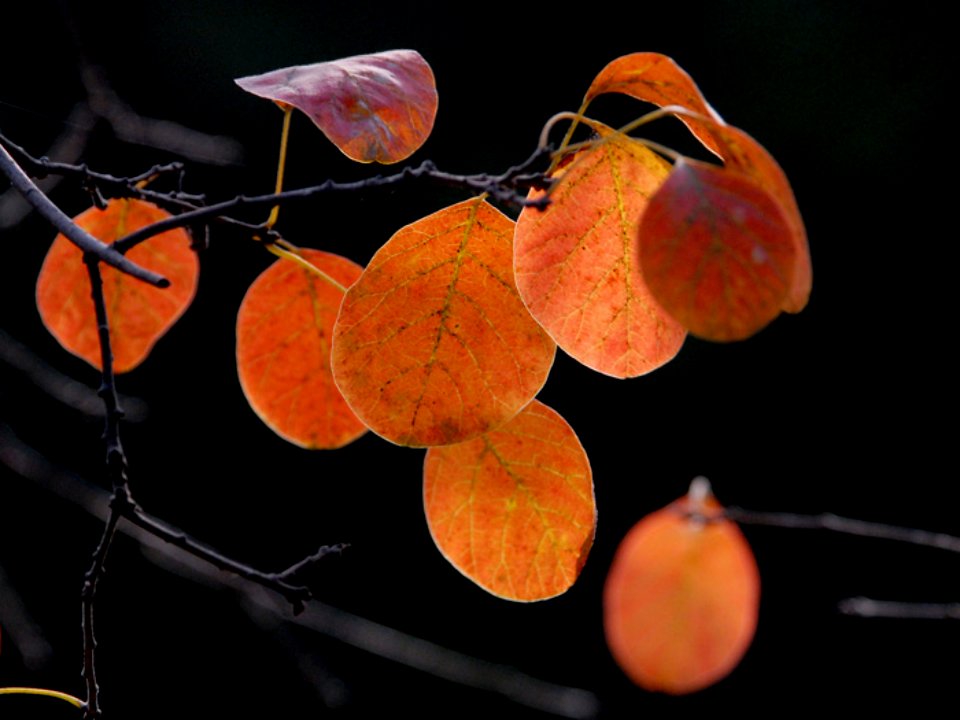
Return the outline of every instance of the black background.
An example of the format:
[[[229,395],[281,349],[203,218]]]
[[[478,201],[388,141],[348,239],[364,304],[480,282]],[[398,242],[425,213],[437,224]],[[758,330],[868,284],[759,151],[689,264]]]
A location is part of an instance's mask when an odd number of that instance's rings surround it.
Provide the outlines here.
[[[306,452],[280,441],[249,411],[235,375],[233,323],[244,290],[273,257],[235,232],[214,232],[193,306],[142,367],[120,379],[120,390],[149,404],[149,417],[123,429],[134,494],[149,511],[256,566],[278,570],[326,543],[349,542],[351,549],[315,574],[321,601],[477,657],[597,694],[605,718],[664,712],[839,705],[862,708],[906,698],[922,709],[949,694],[957,668],[955,622],[849,619],[835,607],[846,596],[944,602],[960,600],[956,558],[937,551],[810,531],[745,526],[764,580],[760,625],[751,651],[728,679],[692,697],[668,698],[637,690],[616,668],[603,643],[600,600],[604,576],[619,541],[637,519],[680,496],[693,476],[708,475],[721,502],[761,510],[837,514],[957,534],[953,362],[955,265],[946,247],[956,234],[948,169],[954,132],[944,101],[955,77],[943,17],[915,2],[900,15],[875,11],[873,3],[753,2],[586,4],[564,12],[557,4],[447,5],[222,2],[69,6],[37,2],[4,11],[0,66],[0,130],[42,155],[83,93],[74,36],[136,112],[236,138],[245,149],[243,164],[227,169],[191,164],[186,187],[217,199],[271,190],[281,115],[268,103],[238,90],[231,79],[289,65],[408,46],[422,52],[435,71],[441,104],[433,136],[412,160],[430,158],[450,172],[499,172],[529,155],[548,116],[575,108],[596,72],[616,56],[637,51],[663,51],[688,71],[724,118],[755,136],[774,154],[791,179],[811,240],[815,286],[809,306],[742,343],[718,346],[690,338],[676,360],[647,377],[624,382],[594,374],[560,353],[541,397],[574,427],[592,460],[599,514],[596,543],[579,582],[562,598],[523,606],[489,597],[445,563],[427,532],[420,496],[422,452],[395,447],[371,435],[338,452]],[[105,717],[366,717],[376,713],[541,715],[496,695],[443,681],[314,633],[256,627],[231,594],[202,587],[151,565],[133,541],[119,539],[98,600],[99,668]],[[0,683],[46,686],[81,695],[79,585],[101,527],[83,512],[5,466],[0,467],[0,564],[53,649],[49,663],[29,669],[6,633],[0,659]],[[282,212],[280,230],[296,244],[340,252],[362,263],[399,227],[465,196],[424,184],[338,197]],[[0,364],[0,420],[8,427],[0,446],[8,459],[17,437],[54,464],[95,484],[103,484],[99,422],[64,408],[8,366]],[[45,334],[34,304],[34,282],[53,232],[34,216],[1,236],[0,327],[57,369],[95,387],[99,377]],[[363,177],[372,169],[352,165],[300,116],[294,122],[287,187]],[[94,134],[84,159],[97,170],[132,175],[172,155],[119,143],[103,127]],[[76,717],[69,706],[42,699],[0,700],[0,717]],[[615,125],[642,112],[635,103],[604,97],[593,111]],[[70,215],[88,206],[83,190],[65,183],[52,197]]]

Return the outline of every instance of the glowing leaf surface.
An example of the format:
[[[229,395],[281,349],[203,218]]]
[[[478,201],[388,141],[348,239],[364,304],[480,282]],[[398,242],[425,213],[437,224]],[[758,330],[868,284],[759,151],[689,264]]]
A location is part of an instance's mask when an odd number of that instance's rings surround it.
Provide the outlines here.
[[[796,252],[791,228],[774,199],[749,178],[714,165],[688,160],[677,161],[667,181],[651,201],[641,221],[639,232],[640,261],[648,287],[663,307],[694,335],[714,341],[742,340],[758,331],[778,315],[792,281]]]
[[[335,380],[355,413],[375,432],[400,445],[424,446],[456,443],[481,434],[509,420],[535,396],[545,381],[555,354],[555,345],[525,309],[515,288],[511,259],[514,222],[481,199],[473,199],[453,205],[399,230],[375,255],[358,281],[348,290],[334,331],[333,366]]]
[[[608,64],[596,77],[587,92],[584,101],[585,105],[603,93],[620,93],[661,107],[679,105],[722,124],[720,117],[707,102],[690,76],[670,58],[659,53],[643,52],[619,57]],[[691,115],[680,115],[681,119],[707,148],[720,156],[718,143],[711,130],[711,125]]]
[[[277,260],[250,285],[240,308],[237,321],[237,361],[240,383],[251,407],[272,430],[292,443],[311,449],[327,449],[341,447],[363,434],[367,429],[350,410],[333,381],[330,359],[333,326],[344,294],[340,289],[308,269],[288,260]],[[360,266],[345,258],[317,250],[303,249],[299,252],[303,258],[344,286],[350,286],[362,272]]]
[[[669,165],[637,142],[611,131],[597,148],[580,153],[565,169],[545,211],[525,207],[518,220],[515,241],[515,264],[518,288],[528,308],[564,351],[591,368],[616,377],[631,377],[648,373],[674,358],[686,335],[684,328],[660,307],[647,288],[638,261],[636,246],[638,223],[652,197],[669,173]]]
[[[423,144],[432,130],[438,103],[434,76],[429,64],[414,50],[393,50],[309,65],[294,66],[235,80],[247,92],[302,110],[346,156],[360,162],[396,163],[408,157]]]
[[[132,370],[145,359],[156,342],[179,318],[190,304],[196,292],[199,270],[196,254],[191,248],[189,235],[182,229],[174,229],[156,236],[132,248],[127,254],[130,260],[169,279],[172,285],[165,289],[156,288],[124,274],[102,263],[100,268],[111,336],[115,373]],[[101,357],[90,283],[82,252],[62,235],[58,234],[45,259],[37,282],[37,306],[44,324],[64,348],[97,368],[101,368]],[[92,208],[73,218],[74,222],[104,243],[111,243],[138,229],[170,217],[169,213],[144,200],[111,200],[104,211]]]
[[[591,470],[585,453],[572,429],[556,412],[535,400],[510,422],[471,441],[428,450],[424,467],[424,502],[429,528],[440,551],[462,573],[488,591],[503,598],[521,601],[535,601],[562,594],[576,581],[593,541],[596,517]]]
[[[716,515],[721,507],[711,498],[694,502],[689,496],[640,520],[622,541],[609,572],[604,591],[604,625],[608,645],[618,664],[633,681],[646,689],[674,694],[693,692],[713,684],[728,674],[739,662],[749,646],[756,629],[759,599],[759,576],[754,556],[738,527],[727,519],[704,522],[684,515],[692,511],[705,515]]]

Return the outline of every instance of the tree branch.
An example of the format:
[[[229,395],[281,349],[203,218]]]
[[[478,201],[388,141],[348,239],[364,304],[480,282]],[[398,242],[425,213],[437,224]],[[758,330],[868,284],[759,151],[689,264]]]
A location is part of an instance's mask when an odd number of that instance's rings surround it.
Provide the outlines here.
[[[158,274],[143,268],[123,256],[116,248],[102,243],[77,225],[54,204],[49,199],[24,172],[2,144],[0,144],[0,169],[9,179],[12,184],[37,211],[60,232],[85,252],[93,254],[99,259],[121,271],[155,286],[164,288],[169,286],[169,280]]]

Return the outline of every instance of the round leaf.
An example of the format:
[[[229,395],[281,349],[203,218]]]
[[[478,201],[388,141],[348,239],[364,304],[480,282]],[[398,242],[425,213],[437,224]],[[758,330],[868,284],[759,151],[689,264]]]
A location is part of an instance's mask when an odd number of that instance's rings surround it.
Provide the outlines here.
[[[793,233],[778,203],[750,178],[714,165],[681,159],[647,208],[641,220],[639,231],[640,262],[647,285],[661,306],[696,336],[717,341],[740,340],[755,334],[779,314],[792,281],[796,256]]]
[[[431,535],[444,556],[463,574],[488,591],[506,599],[522,601],[542,600],[564,593],[576,581],[593,541],[596,517],[592,477],[587,456],[571,428],[556,412],[535,400],[510,422],[472,441],[428,450],[424,467],[424,506]]]
[[[408,157],[424,143],[432,130],[438,103],[434,76],[429,64],[414,50],[394,50],[314,64],[294,66],[234,80],[240,87],[253,94],[303,111],[345,155],[358,162],[396,163]]]
[[[720,519],[707,521],[689,517],[688,512],[717,516],[720,506],[711,498],[695,503],[687,497],[640,520],[622,541],[609,571],[604,590],[604,625],[608,645],[617,663],[634,682],[648,690],[679,694],[697,691],[723,679],[740,661],[756,632],[759,598],[759,574],[751,549],[735,523]]]
[[[399,230],[374,256],[358,281],[348,290],[335,328],[332,361],[335,380],[355,413],[377,434],[400,445],[425,446],[458,443],[488,431],[509,420],[537,394],[545,381],[554,358],[555,345],[525,309],[515,287],[512,266],[513,222],[482,199],[472,199],[449,207]]]
[[[315,273],[291,261],[281,259],[272,264],[251,284],[240,307],[237,320],[237,368],[242,389],[253,410],[276,433],[292,443],[311,449],[329,449],[341,447],[361,436],[366,430],[347,405],[333,381],[330,364],[331,342],[334,323],[344,294],[342,290]],[[362,268],[346,258],[317,250],[303,249],[299,252],[304,259],[344,286],[349,286],[360,275]]]
[[[131,249],[127,254],[130,260],[169,279],[171,284],[165,289],[153,287],[104,264],[100,268],[110,331],[114,371],[120,373],[133,369],[145,359],[154,345],[180,317],[192,301],[198,287],[199,263],[184,229],[173,229],[153,237]],[[44,324],[64,348],[100,370],[101,356],[90,282],[82,252],[63,235],[58,234],[45,259],[37,282],[37,306]],[[170,217],[169,213],[148,202],[134,199],[110,200],[105,210],[92,208],[73,218],[74,222],[104,243],[111,243],[137,230]]]
[[[642,145],[625,136],[609,132],[595,149],[581,153],[566,167],[545,211],[527,206],[518,218],[515,241],[515,264],[518,288],[529,310],[563,350],[582,363],[602,373],[623,378],[645,374],[665,364],[678,353],[686,334],[684,328],[661,308],[648,290],[639,264],[635,246],[639,219],[644,213],[650,196],[662,185],[670,166]]]

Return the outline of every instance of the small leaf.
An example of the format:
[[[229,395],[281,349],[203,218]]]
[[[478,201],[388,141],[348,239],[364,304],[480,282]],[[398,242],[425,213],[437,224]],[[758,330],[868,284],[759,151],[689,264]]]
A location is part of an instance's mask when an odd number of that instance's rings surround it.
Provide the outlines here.
[[[546,599],[564,593],[575,583],[593,542],[596,518],[592,477],[588,459],[573,430],[556,412],[535,400],[510,422],[472,441],[428,450],[424,467],[424,506],[431,535],[444,556],[463,574],[494,595],[511,600],[530,601]]]
[[[515,264],[518,288],[529,310],[565,352],[596,371],[622,378],[645,374],[665,364],[678,353],[687,332],[658,305],[647,288],[636,254],[637,227],[651,197],[662,184],[671,166],[636,141],[607,129],[597,148],[580,153],[565,169],[545,211],[525,207],[518,220],[515,239]]]
[[[127,254],[130,260],[169,279],[172,285],[162,290],[130,277],[105,264],[100,266],[113,354],[114,372],[121,373],[133,369],[145,359],[154,345],[181,316],[192,301],[197,289],[199,265],[195,252],[191,249],[189,236],[184,229],[173,229],[153,237],[131,249]],[[62,235],[58,234],[45,259],[37,282],[37,306],[44,324],[64,348],[100,370],[101,360],[98,333],[89,277],[82,252]],[[74,222],[104,243],[111,243],[137,230],[170,217],[169,213],[144,200],[110,200],[105,210],[92,208],[75,217]]]
[[[586,93],[584,101],[585,106],[599,95],[606,93],[620,93],[658,106],[679,105],[722,124],[720,117],[707,102],[690,76],[669,57],[658,53],[642,52],[619,57],[607,65],[597,76]],[[721,155],[718,144],[709,126],[696,117],[680,115],[681,119],[704,145],[716,154]]]
[[[272,264],[251,284],[240,307],[237,320],[237,364],[240,383],[248,402],[264,423],[286,440],[309,449],[331,449],[341,447],[360,437],[367,429],[351,411],[334,383],[330,365],[331,342],[334,323],[344,294],[340,288],[296,263],[281,259]],[[300,249],[300,256],[344,286],[349,286],[360,275],[362,268],[346,258],[317,250]]]
[[[793,277],[796,252],[791,229],[778,203],[750,178],[711,164],[679,159],[663,186],[650,202],[639,226],[640,262],[647,285],[661,306],[696,336],[717,341],[741,340],[757,332],[779,314]]]
[[[424,446],[458,443],[488,431],[508,421],[537,394],[545,381],[553,361],[556,346],[525,309],[515,287],[512,266],[513,222],[480,198],[455,204],[399,230],[374,256],[358,281],[348,290],[335,327],[332,361],[335,380],[353,410],[374,432],[399,445]]]
[[[711,497],[699,501],[688,496],[647,516],[635,525],[620,544],[607,578],[604,591],[604,623],[607,643],[617,663],[634,682],[648,690],[677,694],[699,691],[723,678],[741,661],[756,631],[759,599],[759,575],[752,551],[735,523],[717,517],[722,507]],[[702,518],[689,517],[690,512],[698,513]]]
[[[414,50],[393,50],[309,65],[294,66],[234,80],[240,87],[252,94],[294,107],[304,112],[345,155],[358,162],[396,163],[408,157],[424,143],[432,130],[438,103],[434,76],[429,64]]]

